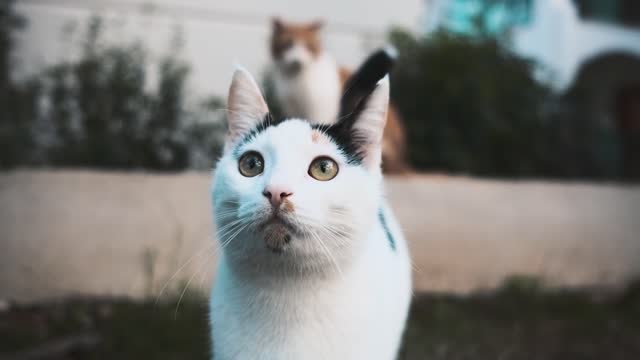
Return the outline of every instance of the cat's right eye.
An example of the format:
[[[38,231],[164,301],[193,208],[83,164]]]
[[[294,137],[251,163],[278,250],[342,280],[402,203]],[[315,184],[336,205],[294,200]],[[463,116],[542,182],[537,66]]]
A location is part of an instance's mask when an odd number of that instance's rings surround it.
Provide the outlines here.
[[[308,174],[317,180],[322,181],[328,181],[333,179],[338,173],[338,164],[334,160],[330,158],[325,156],[321,156],[313,160],[308,170]]]
[[[254,151],[248,151],[241,156],[239,162],[238,169],[241,174],[246,177],[252,177],[256,176],[260,174],[264,171],[264,160],[262,156],[258,152]]]

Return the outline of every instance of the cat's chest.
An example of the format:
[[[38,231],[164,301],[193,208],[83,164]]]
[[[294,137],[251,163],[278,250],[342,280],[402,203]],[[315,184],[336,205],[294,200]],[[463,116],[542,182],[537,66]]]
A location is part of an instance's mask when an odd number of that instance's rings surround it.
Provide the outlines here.
[[[297,76],[293,77],[287,77],[279,76],[276,81],[276,85],[278,93],[287,116],[294,117],[300,117],[314,123],[331,123],[335,122],[339,105],[339,98],[341,94],[341,85],[337,66],[333,63],[323,61],[313,65]]]
[[[218,340],[230,344],[243,344],[242,348],[233,351],[242,351],[246,358],[259,358],[265,354],[271,353],[276,359],[341,359],[358,358],[367,348],[366,344],[358,345],[358,341],[361,337],[363,328],[373,328],[374,324],[370,326],[365,325],[371,318],[371,310],[357,284],[336,289],[326,288],[322,289],[311,286],[305,290],[299,286],[294,289],[270,289],[264,292],[251,290],[246,293],[236,287],[235,302],[226,302],[226,314],[234,314],[225,321],[225,328],[218,332],[224,338]],[[248,337],[254,340],[249,343],[241,340]],[[353,339],[348,344],[343,339]]]
[[[244,315],[237,320],[245,320],[249,319],[256,324],[262,323],[266,326],[288,328],[300,323],[312,323],[323,324],[323,319],[334,318],[344,318],[348,316],[358,317],[364,303],[360,298],[363,292],[367,292],[360,276],[353,274],[344,275],[339,281],[312,281],[264,287],[241,284],[239,281],[230,279],[227,286],[222,282],[218,294],[234,301],[224,301],[225,311]]]

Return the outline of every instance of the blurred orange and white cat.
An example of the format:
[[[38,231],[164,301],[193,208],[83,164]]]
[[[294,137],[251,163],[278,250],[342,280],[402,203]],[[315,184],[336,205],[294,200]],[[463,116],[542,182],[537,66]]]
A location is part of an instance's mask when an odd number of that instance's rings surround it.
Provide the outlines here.
[[[334,58],[323,49],[320,34],[323,24],[320,20],[305,24],[289,23],[275,17],[272,22],[271,53],[275,65],[272,74],[275,96],[284,116],[306,119],[315,124],[334,124],[337,120],[341,97],[345,84],[352,72],[338,65]],[[406,159],[406,141],[403,123],[392,103],[388,110],[382,148],[383,168],[386,173],[402,173],[409,169]]]

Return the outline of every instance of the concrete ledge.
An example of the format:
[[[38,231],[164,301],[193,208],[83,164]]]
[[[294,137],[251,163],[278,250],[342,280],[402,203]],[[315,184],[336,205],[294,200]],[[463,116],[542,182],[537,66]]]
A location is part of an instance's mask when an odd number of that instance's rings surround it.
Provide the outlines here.
[[[209,197],[210,174],[192,173],[168,175],[82,171],[42,171],[22,170],[0,174],[0,298],[28,301],[74,294],[156,296],[167,283],[169,291],[180,291],[189,280],[191,288],[208,289],[216,262]],[[587,286],[616,286],[640,275],[640,187],[562,183],[493,181],[463,178],[415,176],[387,179],[387,192],[410,241],[415,268],[415,286],[417,290],[430,290],[464,292],[497,286],[506,276],[517,274],[542,277],[552,285]]]

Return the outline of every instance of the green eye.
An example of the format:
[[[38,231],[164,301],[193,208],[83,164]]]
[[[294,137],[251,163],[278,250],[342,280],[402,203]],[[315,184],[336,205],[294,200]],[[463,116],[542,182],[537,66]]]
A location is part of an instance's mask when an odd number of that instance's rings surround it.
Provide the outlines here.
[[[315,179],[321,181],[328,181],[334,178],[338,173],[339,168],[337,163],[332,159],[328,157],[318,157],[311,162],[309,169],[307,173]]]
[[[262,156],[258,152],[254,151],[248,151],[241,156],[238,167],[241,174],[246,177],[253,177],[262,173],[264,169],[264,161]]]

